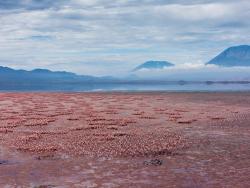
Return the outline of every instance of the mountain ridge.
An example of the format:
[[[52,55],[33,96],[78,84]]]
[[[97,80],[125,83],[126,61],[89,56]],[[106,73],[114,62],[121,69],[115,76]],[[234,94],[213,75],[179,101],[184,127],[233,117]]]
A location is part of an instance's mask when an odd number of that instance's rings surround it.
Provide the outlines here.
[[[212,59],[208,62],[207,61],[206,65],[215,65],[225,67],[229,67],[242,66],[249,67],[250,65],[250,45],[241,45],[237,46],[233,46],[228,48]]]
[[[0,83],[15,83],[17,84],[22,83],[29,84],[33,84],[38,83],[36,84],[47,83],[54,83],[75,82],[102,82],[109,81],[115,79],[112,77],[98,77],[86,75],[78,75],[74,73],[65,71],[53,71],[46,69],[35,69],[30,71],[21,69],[19,70],[13,69],[8,67],[0,66]]]

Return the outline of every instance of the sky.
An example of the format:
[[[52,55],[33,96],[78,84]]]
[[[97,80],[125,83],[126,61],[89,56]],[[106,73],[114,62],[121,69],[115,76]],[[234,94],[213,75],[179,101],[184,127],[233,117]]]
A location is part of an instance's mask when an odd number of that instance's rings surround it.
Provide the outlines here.
[[[243,44],[250,44],[250,0],[244,0],[128,0],[4,0],[0,0],[0,65],[20,69],[46,68],[53,70],[64,70],[81,74],[101,76],[108,75],[118,76],[126,74],[140,64],[149,60],[165,60],[173,63],[180,67],[200,67],[219,53],[228,47]]]

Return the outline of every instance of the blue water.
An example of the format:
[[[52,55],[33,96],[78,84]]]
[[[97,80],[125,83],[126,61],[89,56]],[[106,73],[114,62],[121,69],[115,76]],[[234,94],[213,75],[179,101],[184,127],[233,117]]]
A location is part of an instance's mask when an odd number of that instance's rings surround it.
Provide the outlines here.
[[[38,85],[32,86],[28,85],[8,86],[0,87],[0,91],[28,91],[59,91],[64,92],[62,91],[75,92],[91,92],[114,91],[163,91],[180,92],[185,91],[190,92],[194,91],[201,92],[209,91],[207,92],[228,91],[250,91],[250,83],[244,83],[246,84],[240,83],[215,83],[211,84],[203,83],[189,83],[185,84],[173,83],[156,84],[158,83],[150,84],[122,84],[95,84],[71,84],[49,85]]]

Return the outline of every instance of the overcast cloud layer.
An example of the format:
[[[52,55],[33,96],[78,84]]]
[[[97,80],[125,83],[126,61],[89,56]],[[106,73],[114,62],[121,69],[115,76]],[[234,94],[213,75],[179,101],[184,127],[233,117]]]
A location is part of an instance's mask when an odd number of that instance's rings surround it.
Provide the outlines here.
[[[242,44],[250,44],[250,0],[126,0],[57,0],[0,0],[0,65],[23,69],[44,68],[72,71],[81,74],[106,75],[123,75],[138,65],[148,60],[166,60],[178,64],[200,65],[205,63],[227,47]]]

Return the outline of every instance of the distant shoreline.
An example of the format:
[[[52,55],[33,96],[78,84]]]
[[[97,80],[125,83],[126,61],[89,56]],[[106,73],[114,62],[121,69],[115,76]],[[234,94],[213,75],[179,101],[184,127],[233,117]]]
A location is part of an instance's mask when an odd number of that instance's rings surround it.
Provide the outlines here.
[[[182,81],[135,81],[131,82],[113,82],[108,83],[92,82],[77,82],[55,83],[42,83],[38,84],[32,83],[19,83],[21,84],[15,83],[10,84],[8,83],[0,83],[0,92],[231,92],[235,92],[250,91],[250,81],[208,81],[204,82]]]

